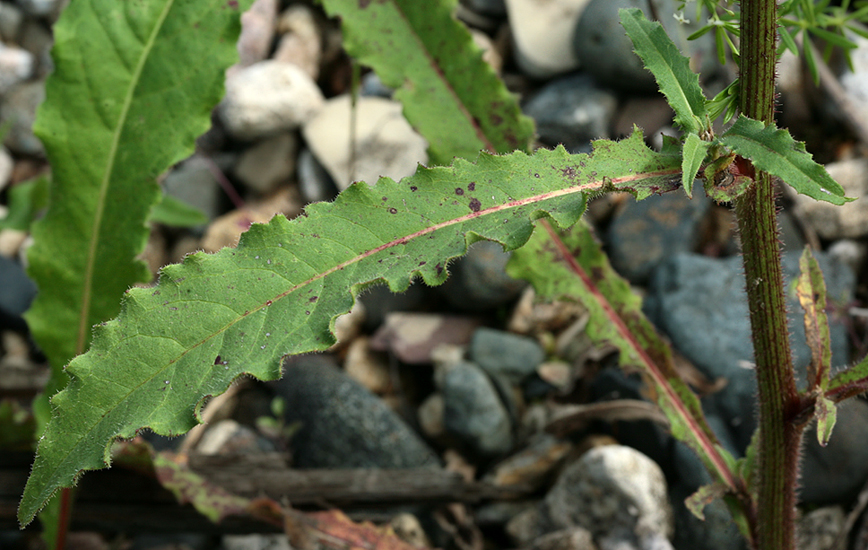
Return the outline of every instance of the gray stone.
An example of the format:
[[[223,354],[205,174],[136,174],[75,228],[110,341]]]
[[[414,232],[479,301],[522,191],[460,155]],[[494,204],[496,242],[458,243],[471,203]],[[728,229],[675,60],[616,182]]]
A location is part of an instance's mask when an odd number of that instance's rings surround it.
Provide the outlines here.
[[[302,196],[305,202],[318,202],[331,200],[340,192],[328,172],[316,158],[310,150],[304,147],[299,154],[297,174],[299,181],[299,188]]]
[[[545,357],[544,351],[536,341],[530,338],[488,328],[481,328],[476,330],[471,340],[468,355],[470,359],[490,374],[505,376],[511,383],[518,384],[526,377],[536,372],[536,368],[541,364]]]
[[[696,185],[692,201],[683,193],[669,193],[650,200],[636,202],[630,198],[617,213],[608,228],[606,235],[610,261],[618,272],[635,284],[645,283],[653,269],[664,259],[678,253],[693,252],[701,235],[697,228],[712,203]]]
[[[589,150],[589,142],[594,139],[609,138],[613,119],[618,103],[617,98],[612,94],[597,87],[592,78],[584,73],[561,78],[552,82],[543,88],[523,106],[524,113],[535,119],[540,140],[551,147],[562,143],[570,152],[585,152]]]
[[[267,58],[271,50],[275,35],[278,6],[278,0],[255,0],[248,10],[241,17],[241,32],[237,44],[237,49],[239,53],[239,62],[233,69],[250,66]]]
[[[680,483],[675,483],[670,490],[670,500],[675,519],[675,533],[672,541],[676,550],[748,550],[746,541],[733,522],[732,517],[724,502],[718,498],[702,510],[706,520],[701,520],[692,514],[684,504],[685,499],[692,495],[696,488],[686,486]]]
[[[633,46],[620,23],[618,11],[623,8],[639,8],[651,19],[651,11],[648,0],[591,0],[581,17],[573,35],[574,52],[580,61],[583,69],[588,71],[602,84],[625,91],[638,92],[654,92],[657,88],[651,73],[645,69],[640,58],[633,51]],[[708,76],[716,67],[713,32],[695,41],[687,41],[686,37],[700,28],[696,21],[683,27],[673,16],[676,3],[672,0],[652,0],[654,11],[661,19],[661,24],[682,52],[699,65],[704,76]]]
[[[17,85],[31,77],[34,69],[34,59],[32,54],[26,50],[14,47],[7,47],[0,42],[0,96],[3,96]]]
[[[291,440],[294,465],[300,468],[390,468],[439,467],[438,457],[385,403],[335,367],[331,360],[324,356],[300,356],[286,361],[283,378],[274,384],[276,391],[286,402],[285,419],[287,423],[299,422],[301,427]]]
[[[51,57],[51,49],[53,45],[53,37],[49,28],[44,25],[43,22],[31,19],[25,22],[21,35],[20,47],[31,53],[35,61],[34,75],[42,78],[50,74],[54,69],[54,63]]]
[[[517,63],[524,73],[534,78],[545,79],[577,69],[580,62],[571,48],[572,32],[589,0],[507,0],[506,2],[512,36],[515,43],[515,55]]]
[[[35,137],[32,130],[37,108],[44,99],[45,95],[45,84],[43,80],[24,82],[15,87],[6,94],[0,105],[0,127],[10,123],[9,131],[6,137],[5,144],[10,150],[16,153],[33,156],[44,156],[44,149],[40,140]]]
[[[163,182],[163,187],[166,194],[178,199],[202,212],[211,220],[217,219],[221,212],[220,205],[222,197],[222,191],[209,165],[214,161],[197,156],[194,156],[175,167],[166,177]]]
[[[394,93],[393,89],[385,85],[376,73],[372,71],[361,77],[360,95],[365,96],[381,97],[382,98],[391,99]]]
[[[479,367],[469,363],[461,363],[450,368],[444,376],[441,390],[444,401],[444,425],[447,431],[460,439],[474,452],[485,458],[490,458],[506,453],[512,448],[513,442],[509,414],[492,382]]]
[[[836,542],[846,525],[846,515],[844,509],[840,506],[829,506],[810,511],[797,520],[796,528],[798,545],[798,550],[832,550],[837,547]]]
[[[307,73],[315,81],[319,76],[322,53],[322,34],[316,23],[315,16],[311,8],[303,4],[293,4],[281,13],[278,25],[282,34],[273,57],[274,60],[295,64]]]
[[[65,0],[17,0],[17,4],[28,14],[38,17],[49,15],[56,14],[60,11],[65,3]]]
[[[24,20],[24,15],[20,8],[13,4],[5,2],[0,2],[0,39],[9,43],[17,43],[22,24]]]
[[[266,194],[274,190],[282,183],[286,183],[291,177],[295,171],[298,140],[295,134],[290,132],[282,132],[257,143],[243,152],[238,160],[234,170],[236,175],[249,189],[261,194]]]
[[[14,166],[14,161],[8,150],[0,144],[0,191],[2,191],[10,182]]]
[[[309,120],[322,108],[324,100],[321,91],[307,74],[295,65],[268,60],[234,72],[226,81],[226,95],[218,108],[218,112],[228,132],[238,139],[249,140],[262,137],[278,132],[297,128]]]
[[[868,201],[858,200],[840,206],[811,198],[806,195],[794,195],[796,212],[822,237],[831,240],[846,238],[860,238],[868,234]],[[846,196],[853,197],[865,197],[868,193],[868,158],[858,158],[827,164],[826,168],[828,172],[844,189]]]
[[[461,0],[463,4],[472,10],[486,15],[503,16],[507,14],[506,5],[505,0]]]
[[[577,526],[590,530],[599,544],[604,540],[632,542],[635,546],[652,547],[651,541],[668,539],[673,534],[673,518],[668,499],[665,479],[660,467],[649,458],[632,448],[618,445],[609,445],[594,448],[586,452],[580,459],[566,467],[545,498],[546,515],[554,526],[561,529]]]
[[[645,306],[646,312],[672,340],[674,346],[707,376],[713,379],[721,377],[728,380],[727,386],[710,397],[732,430],[739,449],[745,449],[756,424],[752,417],[756,387],[753,365],[753,353],[741,257],[715,259],[689,254],[678,254],[664,261],[653,273]],[[853,294],[854,276],[847,266],[831,261],[823,254],[816,254],[825,277],[830,302],[847,303]],[[794,296],[788,297],[788,314],[797,380],[804,380],[806,366],[810,360],[810,351],[804,340],[803,313]],[[848,339],[845,326],[830,316],[833,367],[848,362]],[[791,251],[783,255],[785,281],[789,281],[798,274],[799,251]]]
[[[20,331],[26,330],[26,324],[22,316],[29,307],[36,294],[36,285],[27,275],[21,265],[10,259],[0,256],[0,329],[8,329]]]
[[[437,292],[444,297],[451,306],[464,311],[477,312],[484,312],[506,304],[516,298],[525,287],[526,283],[507,276],[505,268],[510,256],[499,244],[489,241],[480,241],[471,246],[467,254],[450,265],[450,276],[446,283],[436,288]]]

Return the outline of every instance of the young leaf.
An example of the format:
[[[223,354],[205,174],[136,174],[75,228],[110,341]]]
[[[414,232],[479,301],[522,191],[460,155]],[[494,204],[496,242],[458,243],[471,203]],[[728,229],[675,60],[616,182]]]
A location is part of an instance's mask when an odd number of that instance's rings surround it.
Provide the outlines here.
[[[826,289],[821,270],[809,247],[805,247],[799,263],[800,267],[800,273],[796,287],[796,292],[800,303],[805,313],[804,318],[806,340],[812,355],[812,359],[808,369],[808,393],[812,392],[816,388],[824,391],[828,386],[831,363],[830,336],[828,321],[825,311],[826,305]]]
[[[39,286],[39,293],[26,317],[30,330],[49,360],[53,374],[45,393],[49,395],[66,384],[63,368],[71,358],[87,349],[92,326],[117,314],[119,298],[130,285],[151,278],[145,263],[134,258],[143,250],[149,232],[145,223],[152,204],[160,197],[156,179],[161,172],[193,151],[195,139],[210,127],[210,113],[222,96],[225,69],[238,58],[234,45],[240,30],[240,12],[251,0],[235,3],[216,0],[177,2],[170,0],[143,0],[135,3],[110,0],[75,0],[64,11],[54,30],[55,43],[52,53],[56,70],[46,83],[46,99],[39,110],[34,130],[43,142],[53,170],[48,212],[33,228],[34,246],[28,251],[29,273]],[[48,410],[44,400],[37,410]]]
[[[692,448],[707,467],[714,480],[723,484],[730,493],[738,492],[734,469],[735,459],[717,443],[717,438],[706,422],[698,398],[681,379],[675,368],[670,349],[660,338],[641,310],[641,299],[633,292],[628,283],[613,270],[601,248],[587,228],[577,227],[560,235],[545,223],[534,234],[527,245],[514,253],[507,270],[510,275],[528,280],[540,296],[550,299],[564,298],[582,303],[590,313],[586,334],[594,341],[607,341],[620,351],[620,366],[638,368],[649,382],[650,389],[656,393],[656,401],[670,422],[672,434]]]
[[[692,514],[699,519],[704,521],[705,517],[703,512],[704,508],[715,500],[724,497],[727,493],[727,488],[723,485],[719,483],[712,483],[700,487],[685,500],[685,505]]]
[[[840,402],[846,399],[868,391],[868,355],[856,364],[834,375],[829,382],[828,387],[825,392],[826,397],[830,398],[835,402]]]
[[[279,377],[282,356],[325,349],[334,342],[331,331],[335,317],[351,309],[353,298],[365,285],[382,279],[395,291],[405,290],[414,276],[421,276],[427,284],[443,283],[449,260],[464,253],[468,243],[481,239],[497,240],[511,250],[525,243],[533,229],[533,221],[548,214],[559,226],[571,226],[581,216],[588,196],[604,190],[632,190],[639,198],[676,188],[680,183],[680,158],[648,150],[639,131],[623,142],[597,141],[592,155],[570,155],[562,148],[501,156],[481,155],[475,164],[459,159],[451,167],[425,168],[399,183],[383,178],[373,188],[363,183],[351,186],[332,203],[314,203],[306,208],[306,215],[291,222],[279,215],[266,225],[254,225],[242,238],[237,249],[225,249],[212,256],[200,253],[187,257],[183,264],[165,267],[156,288],[129,290],[118,319],[96,328],[92,348],[69,364],[70,385],[52,399],[54,415],[39,445],[37,457],[19,509],[19,519],[26,524],[55,491],[74,482],[82,470],[105,468],[109,462],[108,447],[113,439],[130,437],[146,426],[163,435],[178,435],[193,427],[203,397],[222,393],[232,381],[246,372],[262,380]]]
[[[648,21],[642,11],[636,8],[618,10],[621,22],[634,45],[635,51],[642,60],[645,66],[654,76],[660,89],[675,112],[675,122],[686,133],[701,134],[711,130],[711,123],[707,116],[705,104],[706,100],[699,85],[698,75],[689,68],[689,59],[682,55],[668,36],[660,23]]]
[[[682,167],[682,185],[689,198],[692,198],[692,190],[694,185],[694,181],[699,170],[707,155],[708,150],[712,142],[701,140],[697,134],[692,133],[687,135],[683,146]]]
[[[853,200],[844,196],[844,190],[826,171],[824,167],[813,161],[811,154],[806,151],[803,143],[795,141],[787,131],[740,115],[735,124],[720,137],[720,141],[740,155],[751,160],[756,168],[779,177],[798,192],[816,199],[840,205]]]
[[[403,103],[406,119],[429,141],[429,155],[433,164],[450,164],[454,156],[474,160],[481,149],[498,154],[527,149],[533,137],[533,121],[522,115],[515,97],[507,91],[490,66],[482,60],[482,55],[466,28],[452,16],[457,0],[387,0],[361,3],[357,0],[323,0],[328,14],[341,16],[345,47],[359,62],[372,67],[385,84],[397,88],[395,98]]]
[[[815,407],[816,412],[815,414],[817,421],[817,436],[819,444],[824,447],[827,445],[832,433],[836,421],[837,411],[835,403],[831,400],[822,395],[817,398]]]
[[[153,206],[149,216],[149,221],[160,223],[172,227],[190,227],[208,223],[208,219],[203,212],[195,208],[172,196],[163,194],[160,198],[158,203]]]

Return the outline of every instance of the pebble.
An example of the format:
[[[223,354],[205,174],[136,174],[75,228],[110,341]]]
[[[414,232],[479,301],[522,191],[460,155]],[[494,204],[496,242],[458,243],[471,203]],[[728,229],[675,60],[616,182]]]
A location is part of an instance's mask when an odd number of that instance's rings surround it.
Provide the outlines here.
[[[218,107],[218,113],[228,132],[240,140],[253,140],[277,132],[296,129],[309,120],[322,108],[324,101],[322,93],[310,77],[301,69],[294,65],[271,60],[267,60],[234,72],[226,81],[226,96]]]
[[[531,550],[597,550],[597,546],[594,544],[593,537],[590,531],[581,527],[573,527],[561,530],[546,534],[534,540],[531,546]]]
[[[377,97],[359,97],[356,104],[355,152],[354,166],[351,166],[350,139],[351,102],[348,94],[329,100],[316,116],[303,127],[303,135],[312,152],[327,170],[340,190],[346,189],[353,181],[363,181],[372,186],[382,177],[390,177],[396,181],[415,173],[418,165],[427,163],[427,141],[414,131],[403,115],[401,103]]]
[[[323,44],[322,34],[316,22],[314,14],[309,7],[303,4],[293,4],[281,13],[278,23],[278,29],[281,34],[273,59],[282,62],[295,64],[316,81],[319,76]]]
[[[499,375],[504,377],[514,384],[519,384],[527,377],[535,373],[537,368],[545,358],[544,352],[540,345],[533,339],[501,331],[483,327],[475,331],[471,340],[468,352],[469,359],[474,362],[491,375]]]
[[[545,497],[545,512],[552,524],[561,529],[579,526],[591,531],[602,550],[604,540],[632,542],[637,547],[649,546],[644,541],[670,538],[673,533],[673,516],[668,500],[665,478],[659,466],[646,456],[632,448],[618,445],[610,445],[592,448],[576,461],[566,467]]]
[[[435,348],[444,344],[463,346],[468,344],[474,331],[480,324],[479,320],[464,316],[420,313],[393,312],[386,315],[385,321],[371,339],[371,349],[378,351],[389,351],[405,364],[428,364],[432,362],[432,353]]]
[[[839,206],[813,199],[804,195],[793,193],[795,202],[795,212],[800,216],[825,239],[834,240],[845,238],[859,238],[868,235],[868,201],[858,200]],[[826,164],[826,171],[843,187],[846,196],[858,198],[868,196],[868,158],[859,158]]]
[[[0,127],[9,124],[9,130],[4,143],[12,152],[30,156],[44,156],[44,149],[42,143],[33,133],[32,128],[36,115],[36,109],[45,98],[45,80],[23,82],[7,92],[0,106]]]
[[[27,331],[27,326],[22,316],[29,307],[36,294],[36,285],[27,275],[19,263],[0,255],[0,330],[8,329],[18,331]]]
[[[35,66],[34,75],[41,77],[46,77],[54,70],[54,64],[50,54],[53,43],[53,37],[49,29],[40,21],[30,19],[25,22],[21,35],[20,47],[31,53],[35,61]]]
[[[296,356],[286,362],[283,379],[272,384],[278,395],[285,399],[285,419],[288,424],[300,421],[301,427],[291,440],[294,464],[298,468],[391,468],[438,467],[439,461],[435,453],[390,409],[382,401],[337,368],[327,356]]]
[[[268,223],[275,215],[280,214],[292,218],[299,214],[301,210],[300,202],[293,188],[286,187],[258,203],[248,205],[242,208],[230,211],[213,221],[208,227],[201,243],[203,249],[207,252],[215,252],[225,247],[232,247],[236,246],[241,235],[249,228],[252,223]]]
[[[545,79],[577,69],[579,65],[579,60],[571,46],[572,37],[575,26],[589,0],[506,0],[510,25],[515,45],[515,54],[517,63],[524,73],[534,78]]]
[[[506,273],[506,265],[511,255],[503,250],[501,245],[491,241],[480,241],[471,245],[466,255],[450,264],[450,276],[446,283],[436,288],[437,293],[456,309],[473,313],[487,312],[509,303],[518,297],[522,290],[527,286],[526,282],[514,279]]]
[[[196,452],[205,455],[224,455],[251,454],[275,451],[274,445],[266,439],[260,436],[250,428],[230,419],[224,419],[210,426],[202,437],[196,447]]]
[[[505,16],[507,12],[507,9],[505,0],[462,0],[463,4],[472,10],[483,14],[497,16]]]
[[[755,426],[755,420],[745,412],[754,411],[755,377],[752,368],[753,356],[741,257],[718,259],[689,254],[676,254],[662,262],[652,274],[644,308],[649,317],[670,337],[675,348],[684,355],[704,374],[712,379],[725,378],[729,382],[725,388],[709,397],[716,404],[733,431],[737,445],[742,450],[746,447]],[[853,293],[854,275],[846,266],[830,260],[823,254],[817,254],[818,259],[826,280],[829,301],[848,303]],[[810,352],[805,343],[802,311],[794,295],[788,297],[789,322],[797,379],[803,379],[806,366],[810,360]],[[844,325],[830,317],[833,366],[846,364],[849,360],[847,331]],[[790,251],[783,255],[784,276],[787,282],[797,275],[800,251]]]
[[[482,59],[489,64],[496,73],[500,74],[503,67],[503,59],[489,36],[481,31],[471,28],[470,31],[474,44],[483,51]]]
[[[618,11],[624,8],[640,8],[651,19],[651,10],[646,0],[591,0],[584,11],[572,35],[574,55],[580,60],[582,67],[594,76],[600,84],[628,92],[655,92],[657,88],[653,76],[644,67],[641,60],[633,51],[633,45],[620,23]],[[706,78],[716,69],[716,56],[712,32],[695,41],[687,41],[686,37],[700,28],[695,21],[683,28],[674,18],[676,3],[672,0],[653,0],[654,12],[662,15],[661,24],[684,54],[693,58],[693,63],[701,68]]]
[[[246,534],[244,535],[224,535],[221,540],[221,545],[223,550],[295,550],[289,541],[289,537],[285,534]]]
[[[500,462],[484,477],[497,486],[523,485],[537,487],[542,486],[573,448],[573,444],[558,439],[548,434],[536,434],[528,446]]]
[[[6,94],[17,85],[27,80],[32,76],[34,69],[34,58],[32,54],[26,50],[15,47],[6,46],[0,42],[0,97]]]
[[[510,416],[500,397],[499,393],[489,377],[477,366],[470,363],[461,363],[448,369],[444,376],[441,390],[444,402],[444,424],[445,430],[458,438],[475,454],[483,458],[492,458],[506,453],[513,447],[513,440]]]
[[[561,144],[570,152],[590,152],[590,140],[611,137],[611,126],[618,104],[617,98],[611,93],[599,88],[591,77],[585,74],[578,74],[557,79],[544,87],[524,105],[523,112],[536,121],[540,141],[549,146]]]
[[[307,147],[303,147],[298,157],[298,165],[297,174],[300,192],[306,203],[326,201],[332,200],[339,192],[339,190],[325,168],[321,164]]]
[[[361,96],[373,96],[391,99],[394,93],[394,89],[386,86],[375,72],[372,71],[362,75],[359,92]]]
[[[275,190],[280,184],[288,181],[296,171],[296,159],[298,147],[298,140],[295,133],[289,132],[282,132],[272,136],[268,137],[246,149],[241,154],[235,166],[234,171],[239,180],[248,188],[260,194],[266,194]]]
[[[852,70],[846,66],[839,78],[840,84],[853,101],[853,103],[863,109],[868,99],[868,39],[857,35],[854,33],[848,32],[847,38],[856,44],[856,48],[848,52],[852,63]]]
[[[227,74],[244,67],[250,66],[268,58],[274,39],[277,22],[278,0],[255,0],[248,10],[241,15],[241,31],[237,45],[239,56],[239,62],[227,72]]]
[[[175,198],[204,213],[212,221],[218,217],[222,209],[223,192],[216,179],[214,172],[214,160],[200,156],[194,155],[171,170],[161,183],[166,194]]]
[[[441,440],[445,434],[444,417],[445,404],[442,393],[434,392],[425,399],[417,409],[417,418],[420,428],[427,438],[436,441]]]
[[[10,183],[14,166],[14,161],[11,155],[7,149],[0,144],[0,192]]]
[[[374,394],[384,394],[392,391],[392,384],[390,370],[386,358],[381,354],[374,352],[370,349],[369,338],[362,336],[356,338],[349,344],[343,366],[347,375],[355,380]]]
[[[49,16],[56,16],[66,4],[68,0],[16,0],[16,2],[27,14],[38,17]]]
[[[653,270],[662,260],[678,253],[688,253],[695,250],[701,236],[699,226],[712,202],[705,197],[701,186],[696,186],[694,199],[689,199],[683,192],[669,193],[649,200],[639,201],[628,199],[616,213],[606,233],[606,242],[608,246],[609,258],[614,268],[633,284],[644,284]]]
[[[689,511],[683,501],[694,493],[695,487],[686,487],[681,483],[676,483],[670,489],[670,500],[675,520],[675,530],[673,541],[675,548],[682,550],[702,549],[707,550],[748,550],[746,541],[734,524],[731,515],[724,502],[720,499],[716,499],[702,510],[706,520],[700,520]]]
[[[844,509],[840,506],[828,506],[813,510],[797,520],[796,529],[799,550],[831,550],[835,548],[837,539],[845,527],[846,522]]]
[[[24,19],[24,15],[20,8],[14,4],[4,2],[0,2],[0,38],[7,43],[17,43]]]

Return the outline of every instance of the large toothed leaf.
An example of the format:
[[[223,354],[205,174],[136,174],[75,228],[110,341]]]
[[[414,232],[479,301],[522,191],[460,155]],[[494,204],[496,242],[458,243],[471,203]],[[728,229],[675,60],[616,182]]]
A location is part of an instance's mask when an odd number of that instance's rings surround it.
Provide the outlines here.
[[[787,131],[740,115],[735,124],[720,137],[720,141],[740,155],[749,159],[756,168],[779,177],[798,192],[819,200],[840,205],[855,199],[845,197],[843,188],[828,174],[824,167],[813,161],[811,154],[806,151],[804,143],[794,140]]]
[[[564,299],[581,302],[589,311],[590,316],[586,332],[591,339],[610,343],[619,349],[621,366],[638,368],[650,383],[657,397],[656,401],[670,421],[672,434],[692,447],[703,460],[715,479],[731,491],[736,489],[735,460],[717,442],[716,437],[706,422],[698,398],[681,379],[675,368],[670,350],[641,311],[641,300],[631,289],[628,283],[615,272],[601,248],[588,229],[578,226],[560,234],[547,224],[537,229],[527,245],[514,253],[508,268],[510,275],[528,280],[540,296],[549,299]]]
[[[484,62],[467,29],[452,16],[457,0],[387,0],[368,2],[353,0],[322,0],[328,14],[341,16],[345,47],[359,62],[373,68],[385,84],[397,88],[395,98],[402,102],[407,120],[429,141],[429,155],[433,164],[450,164],[453,157],[475,159],[480,150],[503,153],[527,149],[533,137],[533,122],[522,114],[515,96],[509,93],[488,64]]]
[[[108,447],[113,438],[132,436],[144,426],[166,435],[182,434],[196,424],[194,414],[204,396],[220,393],[244,372],[265,380],[279,377],[282,356],[327,348],[334,340],[330,330],[334,317],[351,309],[353,294],[370,281],[385,280],[394,291],[406,289],[415,273],[432,285],[445,281],[447,261],[465,252],[467,244],[480,238],[496,240],[511,250],[525,243],[533,229],[533,220],[547,213],[560,227],[574,224],[584,210],[587,196],[605,189],[634,190],[638,198],[677,188],[680,182],[680,158],[650,151],[638,131],[623,142],[598,141],[592,155],[570,155],[562,148],[502,156],[481,155],[475,164],[459,159],[452,167],[426,168],[398,183],[382,178],[373,188],[363,183],[352,186],[331,203],[312,203],[304,216],[291,222],[279,215],[266,225],[254,225],[243,237],[237,249],[225,249],[214,255],[194,254],[179,265],[165,267],[155,289],[130,289],[118,319],[97,328],[91,349],[69,364],[70,385],[53,399],[55,414],[45,433],[18,514],[25,524],[58,488],[71,485],[82,470],[105,468],[109,460]]]
[[[658,86],[675,112],[675,122],[686,133],[699,134],[709,130],[711,125],[706,112],[706,100],[699,84],[698,75],[690,69],[688,57],[683,56],[667,34],[660,23],[649,21],[641,10],[636,8],[618,10],[621,23],[633,43],[636,52],[642,60],[645,66],[654,76]]]
[[[75,0],[66,9],[54,29],[55,45],[52,52],[56,70],[46,83],[46,99],[39,110],[34,130],[43,142],[53,169],[49,207],[45,217],[33,227],[34,246],[29,250],[29,273],[39,285],[39,293],[26,317],[31,331],[54,369],[47,394],[64,386],[67,378],[61,370],[73,356],[83,352],[90,341],[92,326],[117,314],[122,293],[133,284],[151,278],[144,262],[134,259],[143,250],[149,231],[144,223],[153,204],[160,198],[156,176],[193,151],[196,138],[210,127],[210,112],[222,96],[225,69],[237,59],[234,44],[240,31],[239,12],[250,0],[239,3],[222,0],[145,0],[134,2],[107,0]]]

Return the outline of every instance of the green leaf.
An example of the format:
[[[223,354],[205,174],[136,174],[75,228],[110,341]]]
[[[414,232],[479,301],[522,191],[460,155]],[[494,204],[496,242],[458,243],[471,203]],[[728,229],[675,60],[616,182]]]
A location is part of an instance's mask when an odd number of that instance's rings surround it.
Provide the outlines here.
[[[831,363],[830,334],[827,316],[825,312],[826,304],[826,287],[819,265],[813,256],[810,247],[806,246],[799,261],[800,271],[796,286],[796,294],[805,313],[804,318],[806,341],[811,350],[812,360],[808,367],[807,375],[808,385],[807,392],[811,393],[815,388],[824,391],[828,386]]]
[[[146,426],[163,435],[179,435],[194,426],[203,397],[222,393],[231,382],[246,372],[260,379],[277,379],[284,356],[325,349],[335,341],[331,333],[335,317],[351,309],[354,295],[375,281],[386,281],[393,291],[405,290],[415,275],[430,285],[444,282],[449,260],[466,252],[467,244],[480,239],[493,239],[511,250],[525,243],[533,229],[533,221],[546,214],[560,226],[570,226],[580,218],[588,197],[604,190],[630,190],[639,198],[677,188],[680,183],[680,158],[650,151],[638,130],[623,142],[596,141],[593,155],[570,155],[562,148],[501,156],[481,155],[475,164],[459,159],[450,167],[420,168],[417,174],[398,183],[384,177],[373,188],[363,183],[351,186],[332,203],[313,203],[293,222],[279,215],[266,225],[254,225],[243,236],[237,249],[225,249],[213,255],[198,253],[187,257],[183,264],[164,267],[157,287],[129,289],[118,319],[96,328],[92,348],[69,364],[70,385],[51,400],[55,413],[39,445],[37,457],[18,513],[25,524],[58,488],[72,485],[82,470],[104,468],[110,463],[108,450],[111,440],[130,437]]]
[[[803,143],[794,140],[787,131],[740,115],[735,124],[720,137],[720,141],[740,155],[751,160],[755,167],[780,178],[798,192],[816,199],[839,205],[855,200],[844,196],[844,190],[826,171],[824,167],[813,161],[811,154],[806,151]]]
[[[577,227],[560,235],[547,225],[537,229],[527,245],[514,252],[507,269],[509,274],[530,281],[539,296],[548,299],[564,299],[581,303],[590,311],[586,334],[595,342],[608,342],[620,352],[619,364],[623,367],[637,368],[648,380],[653,402],[658,404],[670,422],[672,434],[695,451],[716,481],[721,483],[731,492],[736,492],[735,459],[719,445],[716,436],[707,424],[698,398],[681,379],[675,367],[670,348],[660,338],[641,310],[641,300],[615,271],[587,227]]]
[[[53,373],[45,394],[50,395],[65,385],[64,364],[87,348],[93,325],[117,315],[119,298],[130,285],[150,279],[146,264],[134,258],[143,250],[149,233],[144,221],[159,196],[156,176],[194,151],[195,139],[210,127],[210,113],[222,96],[225,69],[238,58],[234,45],[240,30],[239,11],[251,0],[229,5],[223,0],[180,2],[173,0],[144,0],[132,3],[109,0],[77,0],[65,9],[54,29],[55,44],[52,53],[56,70],[46,83],[46,99],[39,109],[34,131],[43,142],[53,170],[48,212],[33,228],[34,245],[28,250],[29,272],[40,290],[26,318],[33,335],[48,358]],[[48,411],[44,400],[36,411]]]
[[[533,121],[522,115],[515,97],[507,91],[490,66],[484,62],[467,29],[452,16],[457,0],[385,0],[374,2],[360,2],[356,0],[322,0],[328,14],[341,17],[345,48],[358,62],[372,67],[386,85],[396,88],[395,98],[403,103],[406,119],[429,141],[429,156],[433,164],[450,164],[454,156],[474,160],[480,151],[503,153],[527,149],[533,137]]]
[[[169,195],[162,194],[159,202],[154,205],[149,216],[149,221],[160,223],[172,227],[191,227],[201,225],[208,223],[208,218],[204,213],[197,209],[176,198]]]
[[[713,484],[703,485],[698,489],[685,500],[685,505],[692,514],[699,519],[704,521],[705,517],[703,512],[704,508],[715,500],[722,497],[727,494],[727,488],[723,485],[719,483],[711,483]]]
[[[836,402],[840,402],[848,398],[868,391],[868,355],[854,365],[835,374],[829,382],[825,395]]]
[[[688,58],[682,55],[668,36],[660,23],[648,21],[639,8],[619,9],[621,23],[632,41],[636,52],[642,60],[645,66],[654,76],[660,89],[675,112],[674,122],[686,133],[702,134],[711,130],[711,124],[705,109],[705,98],[699,85],[698,75],[690,70]]]
[[[0,221],[0,229],[12,229],[20,231],[28,231],[37,214],[47,205],[48,199],[49,181],[46,176],[39,176],[31,180],[14,185],[8,190],[8,215]]]
[[[692,191],[697,174],[707,155],[709,147],[712,147],[712,142],[700,139],[698,135],[692,133],[687,135],[683,146],[682,167],[682,185],[689,198],[692,198]]]
[[[817,421],[817,436],[819,444],[824,447],[827,445],[832,433],[836,421],[837,411],[835,403],[831,400],[822,395],[817,398],[815,409],[815,414]]]

